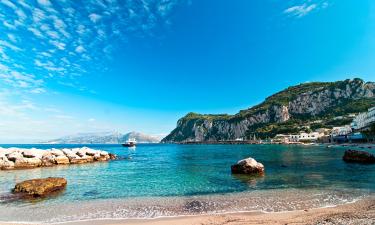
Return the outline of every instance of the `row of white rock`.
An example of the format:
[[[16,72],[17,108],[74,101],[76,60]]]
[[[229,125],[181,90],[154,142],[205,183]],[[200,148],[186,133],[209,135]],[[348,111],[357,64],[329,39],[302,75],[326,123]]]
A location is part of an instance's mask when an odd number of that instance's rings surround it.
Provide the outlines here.
[[[109,153],[105,151],[97,150],[92,149],[87,147],[77,148],[67,149],[69,148],[59,149],[54,148],[45,150],[33,148],[29,149],[19,148],[0,148],[0,170],[18,169],[25,168],[43,167],[50,166],[69,164],[78,164],[91,162],[98,161],[107,161],[112,158]]]

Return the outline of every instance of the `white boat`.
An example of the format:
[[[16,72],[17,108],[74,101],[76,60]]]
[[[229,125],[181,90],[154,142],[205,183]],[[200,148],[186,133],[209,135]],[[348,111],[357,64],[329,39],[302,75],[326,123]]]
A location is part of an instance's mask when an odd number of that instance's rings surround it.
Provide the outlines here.
[[[123,143],[122,146],[127,147],[135,147],[136,145],[136,139],[134,138],[130,138],[125,142],[127,143]]]

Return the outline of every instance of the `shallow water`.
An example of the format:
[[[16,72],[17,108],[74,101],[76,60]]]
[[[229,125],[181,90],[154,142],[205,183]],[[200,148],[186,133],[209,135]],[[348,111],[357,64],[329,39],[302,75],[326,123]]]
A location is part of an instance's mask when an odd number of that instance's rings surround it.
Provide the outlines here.
[[[10,202],[4,200],[0,204],[0,221],[58,222],[75,220],[107,218],[148,218],[152,217],[240,211],[280,211],[330,206],[356,200],[373,194],[375,189],[375,165],[346,164],[341,158],[346,148],[340,147],[328,149],[320,146],[247,145],[195,145],[139,144],[135,150],[121,147],[120,145],[92,145],[88,147],[109,151],[127,159],[117,161],[80,165],[63,166],[12,171],[0,171],[0,195],[7,196],[15,183],[27,179],[54,176],[60,176],[68,179],[68,188],[58,196],[35,202],[25,201]],[[230,165],[241,159],[250,156],[263,163],[266,168],[264,177],[233,176],[230,172]],[[75,147],[71,145],[16,145],[20,147],[54,148]]]

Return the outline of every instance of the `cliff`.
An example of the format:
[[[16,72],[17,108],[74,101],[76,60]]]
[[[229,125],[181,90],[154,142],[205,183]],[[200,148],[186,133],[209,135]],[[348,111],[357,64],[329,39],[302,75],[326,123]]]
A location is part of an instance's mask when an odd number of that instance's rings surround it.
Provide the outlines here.
[[[254,134],[260,137],[271,137],[278,133],[284,133],[288,132],[293,133],[314,128],[337,126],[350,123],[351,119],[344,116],[351,113],[355,113],[364,111],[368,108],[375,105],[375,82],[366,82],[357,78],[352,80],[339,81],[335,82],[316,82],[306,83],[290,87],[267,98],[260,104],[233,115],[221,114],[223,115],[204,115],[193,113],[189,113],[177,122],[177,127],[161,142],[207,141],[232,140],[239,138],[248,138]]]

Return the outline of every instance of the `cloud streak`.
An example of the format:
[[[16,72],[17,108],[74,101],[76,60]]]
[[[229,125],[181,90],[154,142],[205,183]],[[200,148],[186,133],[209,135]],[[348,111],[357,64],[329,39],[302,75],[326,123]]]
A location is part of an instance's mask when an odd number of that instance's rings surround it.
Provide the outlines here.
[[[38,0],[33,4],[29,2],[19,1],[0,0],[0,57],[0,64],[7,67],[7,71],[0,71],[2,78],[7,79],[6,83],[14,87],[17,82],[19,87],[24,88],[32,81],[20,81],[16,78],[12,78],[12,72],[37,80],[42,80],[43,85],[48,85],[49,82],[73,82],[66,79],[72,80],[89,72],[94,72],[103,68],[102,64],[112,57],[110,49],[115,49],[113,45],[119,44],[133,35],[140,37],[153,34],[155,28],[169,25],[169,14],[181,0],[157,0],[147,1],[131,0],[127,1],[113,0],[107,1],[101,0],[76,2],[72,1],[60,1]],[[44,92],[32,91],[37,94]],[[21,66],[15,68],[15,63]],[[44,87],[33,87],[34,89]],[[30,60],[35,64],[30,64]]]
[[[315,2],[308,0],[310,1],[306,1],[303,3],[298,5],[294,5],[284,10],[283,13],[288,15],[292,17],[301,18],[309,14],[314,11],[318,10],[319,9],[328,7],[328,3],[327,1],[319,2]]]
[[[73,129],[80,130],[96,128],[109,128],[94,119],[86,119],[86,125],[62,110],[49,108],[45,110],[39,105],[31,102],[37,100],[36,95],[42,95],[55,96],[57,92],[56,87],[60,89],[74,89],[78,91],[96,93],[79,83],[79,78],[83,76],[89,76],[103,70],[104,66],[112,57],[113,51],[119,45],[123,44],[131,37],[141,37],[154,36],[155,29],[168,28],[170,21],[170,13],[174,10],[175,6],[185,0],[152,0],[148,1],[138,0],[102,0],[58,1],[43,0],[31,1],[20,1],[0,0],[0,113],[1,119],[0,133],[1,137],[35,137],[60,133],[63,127],[67,131]]]

